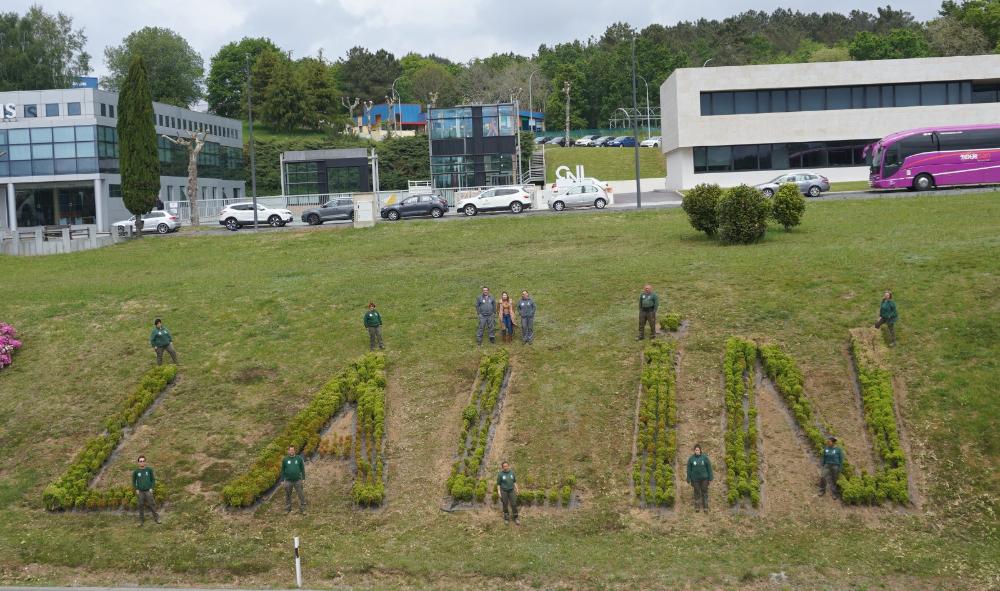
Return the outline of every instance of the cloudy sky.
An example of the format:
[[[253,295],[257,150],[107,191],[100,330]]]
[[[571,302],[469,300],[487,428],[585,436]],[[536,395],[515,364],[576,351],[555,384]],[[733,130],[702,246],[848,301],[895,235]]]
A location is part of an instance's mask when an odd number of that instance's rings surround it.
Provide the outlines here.
[[[211,56],[225,43],[247,36],[269,37],[279,46],[293,52],[293,57],[316,54],[320,49],[328,59],[338,58],[354,45],[388,49],[399,57],[411,51],[437,54],[457,61],[509,51],[530,55],[541,45],[599,36],[610,23],[623,20],[639,28],[652,23],[668,24],[701,18],[719,19],[750,9],[773,11],[777,6],[815,12],[817,1],[789,0],[780,3],[752,1],[717,0],[709,3],[686,0],[378,0],[49,0],[5,0],[3,11],[25,12],[31,4],[40,3],[47,12],[61,11],[72,17],[76,27],[84,27],[95,75],[105,74],[103,48],[118,44],[125,35],[144,26],[160,26],[178,31],[204,58],[207,70]],[[941,0],[908,0],[896,3],[922,21],[935,17]],[[872,12],[889,0],[848,0],[824,4],[844,13],[856,8]]]

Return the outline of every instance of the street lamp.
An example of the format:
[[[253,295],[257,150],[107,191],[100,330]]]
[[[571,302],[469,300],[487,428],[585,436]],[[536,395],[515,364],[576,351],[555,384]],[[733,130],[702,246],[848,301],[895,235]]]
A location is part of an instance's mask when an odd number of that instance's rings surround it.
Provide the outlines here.
[[[251,188],[253,204],[254,232],[257,232],[258,228],[257,194],[256,179],[255,156],[255,147],[253,121],[252,100],[252,71],[250,63],[250,55],[245,53],[245,60],[247,76],[248,119],[249,131],[250,164],[251,168]],[[281,179],[282,192],[284,195],[285,178]]]
[[[391,87],[391,92],[394,97],[396,102],[394,103],[392,115],[393,119],[393,128],[398,131],[401,129],[397,125],[397,106],[399,102],[399,96],[395,89],[395,83],[404,76],[399,76],[392,82]]]
[[[636,117],[632,122],[634,142],[634,152],[636,183],[636,197],[637,209],[641,209],[641,195],[640,174],[639,151],[639,142],[637,141],[638,131],[638,122]],[[632,72],[632,90],[633,108],[636,113],[638,112],[637,105],[637,81],[636,62],[635,35],[633,35],[631,44]]]
[[[715,58],[707,58],[709,59],[705,60],[702,67],[706,67],[708,63],[712,61]]]
[[[535,122],[533,114],[534,113],[533,109],[532,84],[532,79],[535,74],[538,73],[538,70],[533,70],[529,76],[529,127],[532,132],[536,131],[535,130]]]
[[[644,83],[646,91],[646,109],[647,131],[647,139],[651,137],[650,109],[649,98],[649,90],[648,83],[645,78],[640,75],[637,77],[642,80]]]

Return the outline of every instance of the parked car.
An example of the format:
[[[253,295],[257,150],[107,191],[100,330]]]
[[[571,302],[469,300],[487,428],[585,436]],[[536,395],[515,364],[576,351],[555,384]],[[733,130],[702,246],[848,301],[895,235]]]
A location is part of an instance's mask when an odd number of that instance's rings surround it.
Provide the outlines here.
[[[600,136],[593,140],[590,145],[592,147],[601,147],[606,145],[610,141],[615,138],[613,136]]]
[[[175,215],[166,211],[160,210],[154,210],[142,216],[143,224],[142,232],[145,233],[155,232],[161,234],[165,234],[176,231],[181,227],[180,219]],[[120,228],[119,233],[124,233],[124,228],[131,228],[134,233],[135,230],[135,215],[126,220],[113,223],[114,228]]]
[[[565,146],[566,144],[566,140],[565,136],[557,136],[546,142],[548,145],[552,145]]]
[[[640,147],[660,147],[662,142],[661,136],[652,136],[645,140],[640,143]]]
[[[608,147],[633,147],[636,145],[636,141],[634,137],[630,136],[619,136],[610,141],[605,144]]]
[[[591,146],[593,141],[599,137],[598,135],[585,135],[575,141],[574,144],[576,146]]]
[[[572,181],[564,181],[562,185],[560,185],[558,180],[552,183],[550,189],[554,197],[565,193],[568,188],[583,184],[588,184],[603,190],[610,192],[607,183],[604,182],[592,177],[585,177]]]
[[[539,136],[534,139],[534,144],[538,145],[546,143],[550,141],[554,137],[550,136]]]
[[[349,220],[353,219],[354,210],[353,199],[350,197],[339,197],[330,200],[316,208],[307,209],[301,213],[300,220],[311,225],[319,225],[326,221],[339,220]]]
[[[467,216],[474,216],[481,211],[495,211],[508,209],[513,213],[517,214],[526,209],[531,207],[531,197],[522,187],[497,187],[485,190],[475,196],[461,199],[456,205],[456,209],[462,212]]]
[[[826,177],[812,172],[795,172],[781,175],[765,183],[755,185],[765,196],[771,197],[782,184],[791,183],[796,184],[802,193],[811,197],[818,197],[823,192],[830,190],[830,182]]]
[[[431,193],[412,195],[407,197],[398,203],[387,205],[381,208],[380,213],[381,218],[395,221],[403,217],[428,216],[435,218],[441,218],[449,209],[447,201],[439,195]]]
[[[219,224],[226,226],[231,231],[254,223],[254,214],[253,203],[238,203],[227,205],[219,214]],[[293,213],[286,209],[277,209],[258,204],[257,209],[257,215],[258,223],[265,223],[275,227],[284,226],[293,220]]]
[[[585,180],[586,181],[566,186],[559,194],[554,194],[548,201],[548,207],[556,211],[561,211],[567,208],[582,207],[588,207],[592,206],[598,209],[602,209],[612,201],[604,187]]]

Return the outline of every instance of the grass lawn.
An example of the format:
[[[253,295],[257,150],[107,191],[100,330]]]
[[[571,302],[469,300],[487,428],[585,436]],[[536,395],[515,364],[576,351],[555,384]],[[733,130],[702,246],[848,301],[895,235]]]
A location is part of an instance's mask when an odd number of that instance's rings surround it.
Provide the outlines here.
[[[845,181],[841,182],[832,182],[830,191],[862,191],[870,188],[868,181]]]
[[[584,165],[586,175],[605,181],[635,179],[634,148],[549,147],[545,145],[546,167],[546,178],[551,183],[555,178],[555,170],[558,166],[565,165],[569,167],[571,172],[575,172],[576,165],[580,164]],[[639,148],[641,178],[662,178],[666,174],[665,159],[659,148]],[[541,146],[536,146],[536,150],[541,150]]]
[[[680,210],[415,221],[355,229],[151,237],[96,251],[38,258],[0,257],[0,319],[16,326],[25,344],[0,380],[0,584],[292,586],[292,536],[301,536],[306,587],[631,589],[769,587],[769,573],[784,571],[789,588],[983,589],[1000,581],[997,491],[1000,487],[997,386],[1000,345],[1000,193],[809,203],[804,225],[792,232],[771,230],[761,245],[725,248],[693,231]],[[862,466],[872,462],[851,383],[846,346],[849,329],[872,324],[883,288],[895,289],[901,320],[887,362],[894,370],[910,470],[919,486],[918,504],[909,508],[848,508],[816,495],[804,445],[791,435],[766,434],[763,452],[765,504],[758,515],[732,514],[724,508],[722,359],[725,339],[732,335],[778,342],[799,362],[816,412],[840,434],[849,459]],[[385,323],[387,354],[387,503],[377,512],[352,508],[350,473],[331,459],[308,463],[305,489],[311,504],[305,517],[285,515],[278,496],[250,512],[226,513],[217,494],[335,372],[367,349],[361,316],[369,299],[377,302]],[[577,509],[524,509],[521,528],[505,528],[496,510],[443,513],[444,487],[479,360],[474,343],[474,299],[483,283],[498,291],[531,289],[538,305],[535,345],[511,347],[513,372],[488,469],[508,457],[523,484],[542,486],[574,474],[582,503]],[[691,489],[678,479],[679,502],[673,511],[654,513],[638,509],[629,490],[632,431],[642,349],[635,339],[637,294],[646,281],[660,292],[663,309],[679,310],[690,322],[678,371],[678,468],[698,441],[716,465],[709,516],[691,511]],[[162,525],[138,529],[132,513],[45,513],[41,492],[72,460],[154,360],[147,336],[157,315],[171,328],[182,363],[177,383],[123,444],[102,482],[125,483],[137,454],[145,453],[169,496]],[[772,451],[792,449],[796,463]]]

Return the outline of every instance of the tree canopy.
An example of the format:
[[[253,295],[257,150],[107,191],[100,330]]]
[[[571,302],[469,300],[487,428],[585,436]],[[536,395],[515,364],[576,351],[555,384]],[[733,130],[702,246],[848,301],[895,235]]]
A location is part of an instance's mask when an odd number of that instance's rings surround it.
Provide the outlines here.
[[[262,52],[267,51],[279,52],[278,47],[268,38],[244,38],[238,42],[232,42],[225,45],[211,58],[209,73],[207,80],[207,92],[206,97],[210,111],[218,115],[228,117],[246,117],[245,94],[248,72]]]
[[[87,75],[90,71],[90,55],[83,49],[87,39],[82,29],[73,29],[72,18],[60,12],[53,15],[45,12],[40,6],[32,6],[23,17],[14,12],[0,13],[0,91],[29,90],[71,87],[78,77]]]
[[[129,67],[134,56],[142,56],[146,65],[152,100],[185,108],[198,101],[203,95],[202,88],[204,72],[203,59],[187,42],[182,36],[168,29],[156,27],[146,27],[128,35],[120,45],[107,47],[104,53],[109,75],[101,81],[108,90],[120,90]]]

